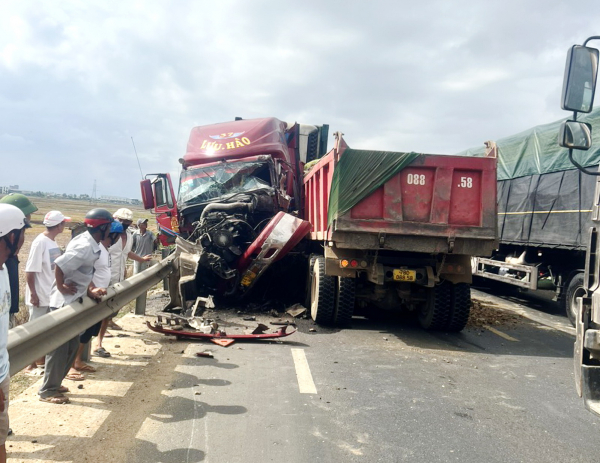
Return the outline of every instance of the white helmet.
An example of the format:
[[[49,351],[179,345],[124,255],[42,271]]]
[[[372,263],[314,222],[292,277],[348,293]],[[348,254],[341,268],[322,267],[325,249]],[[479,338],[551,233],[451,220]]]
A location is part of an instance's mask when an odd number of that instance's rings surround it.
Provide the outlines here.
[[[131,210],[126,208],[119,208],[113,215],[114,218],[124,220],[133,221],[133,214]]]
[[[11,231],[22,229],[27,226],[25,216],[21,210],[15,206],[8,204],[0,203],[0,237],[7,236]]]

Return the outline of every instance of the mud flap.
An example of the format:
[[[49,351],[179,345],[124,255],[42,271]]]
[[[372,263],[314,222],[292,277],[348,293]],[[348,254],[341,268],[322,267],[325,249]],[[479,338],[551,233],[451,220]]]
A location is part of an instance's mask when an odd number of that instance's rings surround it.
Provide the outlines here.
[[[261,233],[242,255],[238,265],[238,269],[241,275],[240,288],[240,293],[246,293],[270,265],[283,257],[301,241],[311,230],[311,226],[309,222],[284,212],[278,212],[265,227]]]

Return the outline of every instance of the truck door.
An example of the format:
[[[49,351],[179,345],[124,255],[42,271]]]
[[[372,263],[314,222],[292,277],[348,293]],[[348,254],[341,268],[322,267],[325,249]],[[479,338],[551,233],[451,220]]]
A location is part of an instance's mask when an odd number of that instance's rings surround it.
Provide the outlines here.
[[[156,216],[158,227],[159,237],[164,247],[174,243],[179,233],[179,226],[176,202],[171,180],[170,174],[148,174],[155,178],[149,179],[147,178],[141,182],[142,194],[145,209],[152,209]]]

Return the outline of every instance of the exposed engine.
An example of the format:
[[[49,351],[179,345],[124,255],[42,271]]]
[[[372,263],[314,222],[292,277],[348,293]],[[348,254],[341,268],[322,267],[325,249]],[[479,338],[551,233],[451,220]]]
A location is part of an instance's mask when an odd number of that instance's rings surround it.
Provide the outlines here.
[[[194,228],[187,240],[195,245],[199,251],[197,279],[197,292],[202,295],[216,292],[226,295],[232,295],[239,284],[240,276],[237,267],[238,260],[251,243],[255,240],[259,233],[261,228],[273,215],[273,207],[268,195],[248,195],[241,200],[229,203],[223,202],[214,202],[209,204],[204,208],[198,221],[193,223]]]

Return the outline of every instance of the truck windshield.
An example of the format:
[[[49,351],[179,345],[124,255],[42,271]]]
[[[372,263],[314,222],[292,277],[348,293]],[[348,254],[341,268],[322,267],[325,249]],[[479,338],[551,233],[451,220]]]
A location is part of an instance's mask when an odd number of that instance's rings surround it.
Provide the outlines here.
[[[201,203],[243,192],[247,192],[271,187],[269,165],[264,162],[238,162],[190,169],[183,171],[181,176],[178,202],[186,205]]]

